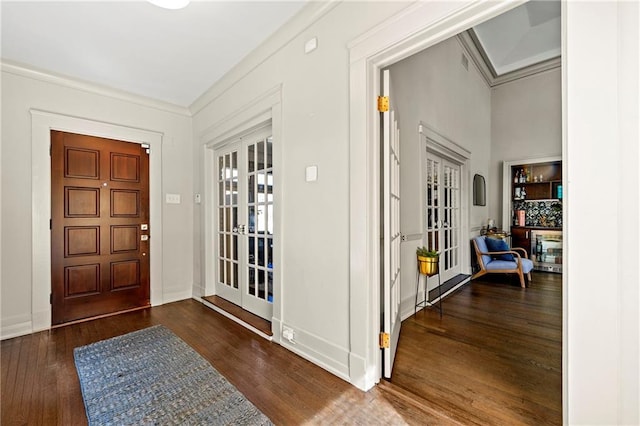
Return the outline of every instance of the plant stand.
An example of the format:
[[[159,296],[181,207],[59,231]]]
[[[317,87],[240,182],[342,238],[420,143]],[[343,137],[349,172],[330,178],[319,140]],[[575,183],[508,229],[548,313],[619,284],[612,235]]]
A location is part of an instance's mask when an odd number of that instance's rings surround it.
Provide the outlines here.
[[[425,274],[421,272],[420,262],[418,259],[417,266],[416,291],[414,313],[414,317],[417,313],[417,308],[435,307],[439,312],[441,319],[443,314],[442,305],[441,281],[439,270],[439,257],[436,265],[435,270],[431,270],[429,274]],[[428,300],[428,277],[433,276],[438,275],[438,303],[437,305]],[[418,292],[420,283],[420,279],[421,275],[425,277],[424,282],[424,297],[423,301],[418,302]]]

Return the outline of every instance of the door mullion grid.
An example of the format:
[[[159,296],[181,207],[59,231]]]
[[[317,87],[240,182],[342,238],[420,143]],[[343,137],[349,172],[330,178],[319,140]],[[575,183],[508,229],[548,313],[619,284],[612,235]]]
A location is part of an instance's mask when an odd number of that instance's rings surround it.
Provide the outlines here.
[[[399,131],[393,110],[391,113],[391,122],[392,128],[391,143],[388,161],[389,161],[390,195],[389,199],[390,203],[388,215],[391,214],[390,227],[390,233],[389,237],[391,246],[390,260],[391,300],[391,316],[392,322],[397,318],[399,306],[401,281],[400,254],[401,231],[400,230],[400,169],[399,146]]]
[[[255,296],[257,292],[257,273],[256,269],[257,263],[257,239],[255,235],[256,228],[257,208],[256,204],[257,194],[257,177],[256,144],[250,144],[246,146],[248,171],[247,174],[247,217],[248,233],[247,256],[248,260],[247,269],[247,284],[246,293],[250,295]]]
[[[458,266],[459,260],[459,237],[458,239],[459,225],[459,170],[456,166],[450,165],[445,165],[444,172],[445,210],[445,215],[446,225],[444,230],[445,236],[444,255],[445,263],[444,270],[447,271]]]
[[[460,172],[459,166],[452,169],[452,218],[451,224],[452,234],[452,260],[451,258],[452,267],[457,267],[459,264],[459,233],[460,229],[459,226],[460,218],[459,216],[460,212],[459,208],[460,200],[460,182],[459,178]]]
[[[432,250],[439,251],[442,246],[440,239],[439,223],[442,219],[440,216],[439,205],[442,201],[442,187],[440,175],[440,162],[432,159],[427,159],[427,215],[428,219],[427,228],[427,249]]]
[[[271,248],[273,244],[273,181],[272,146],[272,139],[270,136],[253,143],[247,147],[248,154],[253,160],[254,166],[249,166],[249,192],[255,196],[248,198],[249,232],[249,285],[246,293],[265,301],[272,302],[273,289],[272,276],[273,269]]]
[[[218,189],[219,193],[218,202],[218,282],[226,286],[237,289],[239,285],[238,268],[238,242],[237,233],[233,230],[237,227],[238,213],[238,188],[239,180],[237,150],[218,155]]]

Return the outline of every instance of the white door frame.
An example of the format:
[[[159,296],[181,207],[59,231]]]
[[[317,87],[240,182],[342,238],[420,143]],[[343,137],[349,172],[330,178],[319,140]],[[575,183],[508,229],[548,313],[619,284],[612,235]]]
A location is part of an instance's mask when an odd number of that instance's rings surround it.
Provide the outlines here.
[[[32,119],[31,135],[32,147],[32,281],[32,307],[31,332],[47,329],[51,327],[51,308],[49,296],[51,292],[51,239],[49,225],[51,214],[51,166],[49,151],[51,129],[136,143],[148,143],[151,149],[149,162],[150,234],[150,301],[152,306],[163,304],[162,259],[162,177],[161,171],[162,159],[162,133],[32,109],[30,111]]]
[[[380,137],[379,118],[374,103],[380,89],[380,70],[519,5],[525,1],[503,2],[418,2],[382,24],[349,43],[350,55],[350,143],[349,147],[350,231],[350,323],[351,351],[349,365],[352,383],[362,389],[369,389],[380,380],[381,360],[378,338],[380,326],[380,255],[379,251],[380,233]]]

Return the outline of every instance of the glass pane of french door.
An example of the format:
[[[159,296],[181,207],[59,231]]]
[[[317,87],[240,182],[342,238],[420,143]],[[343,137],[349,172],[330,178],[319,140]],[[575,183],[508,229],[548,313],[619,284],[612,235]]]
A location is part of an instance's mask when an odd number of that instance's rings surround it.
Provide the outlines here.
[[[425,184],[426,198],[425,212],[426,220],[426,241],[428,249],[440,252],[440,275],[441,283],[460,273],[460,196],[460,166],[449,162],[444,159],[428,153],[426,163],[426,180]]]
[[[440,217],[440,209],[439,202],[440,190],[441,160],[427,157],[426,172],[426,227],[427,247],[429,250],[440,251],[439,225]]]
[[[216,167],[217,193],[218,192],[216,212],[217,220],[216,234],[217,244],[217,254],[216,293],[225,298],[237,304],[241,303],[239,295],[240,279],[240,259],[238,226],[239,210],[239,180],[240,176],[239,167],[239,144],[233,144],[231,147],[217,154]]]
[[[247,145],[247,166],[248,196],[247,200],[248,246],[248,278],[247,295],[269,303],[273,303],[273,256],[274,232],[273,165],[272,160],[273,140],[271,135],[254,141]]]
[[[444,160],[443,165],[443,181],[442,190],[444,194],[444,198],[442,207],[444,216],[441,228],[441,237],[444,241],[442,247],[442,259],[441,266],[444,279],[447,279],[458,273],[459,267],[460,212],[460,167]]]

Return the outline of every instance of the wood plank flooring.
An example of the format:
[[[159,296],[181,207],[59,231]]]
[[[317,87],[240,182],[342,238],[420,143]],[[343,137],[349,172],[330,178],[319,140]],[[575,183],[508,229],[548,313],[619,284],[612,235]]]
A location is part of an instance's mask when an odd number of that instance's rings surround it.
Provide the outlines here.
[[[427,407],[418,407],[400,395],[376,388],[365,393],[278,345],[270,342],[194,300],[188,300],[81,323],[3,341],[1,345],[1,425],[83,425],[87,423],[81,393],[73,359],[73,348],[157,324],[165,325],[203,356],[277,425],[323,424],[421,424],[426,421],[432,424],[452,424],[448,418]]]
[[[463,424],[539,425],[544,424],[562,424],[562,376],[561,372],[562,346],[562,275],[547,273],[534,273],[533,281],[527,289],[521,289],[516,281],[505,277],[491,277],[481,281],[473,281],[444,301],[444,316],[440,318],[437,310],[422,311],[403,322],[391,383],[417,395],[428,404]]]
[[[523,291],[515,283],[490,283],[475,281],[444,301],[445,313],[441,321],[437,312],[422,312],[404,322],[392,383],[385,382],[365,393],[278,345],[270,342],[197,302],[189,300],[72,325],[3,341],[1,345],[1,425],[84,425],[86,418],[73,358],[73,348],[157,324],[168,327],[204,357],[277,425],[319,424],[408,425],[431,424],[561,424],[560,383],[561,286],[559,278],[543,279],[536,276],[531,287]]]

